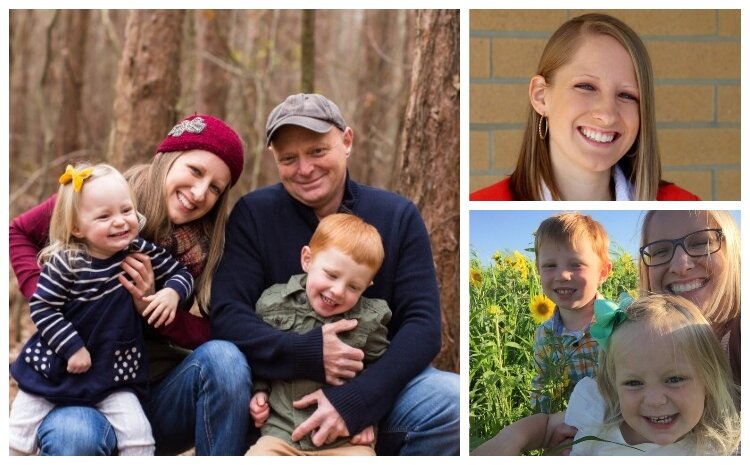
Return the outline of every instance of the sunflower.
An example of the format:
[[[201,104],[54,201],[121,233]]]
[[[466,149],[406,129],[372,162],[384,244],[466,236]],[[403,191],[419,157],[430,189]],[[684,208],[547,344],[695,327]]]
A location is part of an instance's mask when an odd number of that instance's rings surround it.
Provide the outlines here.
[[[481,285],[483,278],[481,271],[478,269],[473,267],[471,268],[470,269],[470,284],[474,287],[478,287]]]
[[[552,316],[555,308],[554,302],[544,295],[536,295],[531,299],[530,310],[532,316],[537,323],[542,323]]]
[[[501,310],[501,308],[497,305],[490,305],[487,309],[487,313],[493,316],[497,316],[500,314]]]

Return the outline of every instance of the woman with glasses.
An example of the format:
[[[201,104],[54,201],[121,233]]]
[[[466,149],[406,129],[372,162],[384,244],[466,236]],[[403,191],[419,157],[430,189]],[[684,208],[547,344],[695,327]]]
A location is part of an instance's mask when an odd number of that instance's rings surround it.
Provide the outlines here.
[[[740,236],[738,226],[730,213],[725,211],[649,211],[644,218],[641,233],[640,264],[640,286],[643,293],[659,293],[681,295],[694,303],[712,325],[714,331],[729,359],[735,383],[740,386]]]

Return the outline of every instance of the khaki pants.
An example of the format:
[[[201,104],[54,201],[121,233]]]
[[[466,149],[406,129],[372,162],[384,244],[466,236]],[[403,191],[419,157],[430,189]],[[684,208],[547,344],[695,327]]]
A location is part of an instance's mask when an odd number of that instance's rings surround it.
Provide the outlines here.
[[[284,440],[271,436],[262,436],[248,451],[245,455],[256,456],[372,456],[376,455],[373,447],[357,445],[342,446],[337,448],[323,449],[316,451],[301,451],[295,448]]]

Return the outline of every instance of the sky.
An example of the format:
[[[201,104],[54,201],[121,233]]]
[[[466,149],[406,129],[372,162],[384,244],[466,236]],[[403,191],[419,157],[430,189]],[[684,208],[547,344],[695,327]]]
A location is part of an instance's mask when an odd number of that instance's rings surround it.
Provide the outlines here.
[[[475,210],[470,212],[469,225],[470,247],[477,251],[477,255],[483,264],[490,264],[493,253],[498,250],[503,252],[519,250],[533,260],[534,254],[523,250],[533,248],[533,233],[544,219],[560,211],[540,210],[505,210],[499,211]],[[610,250],[620,248],[630,253],[632,257],[637,257],[639,245],[640,224],[645,211],[633,210],[609,210],[605,211],[581,210],[603,225],[610,238]],[[739,212],[733,212],[739,226]]]

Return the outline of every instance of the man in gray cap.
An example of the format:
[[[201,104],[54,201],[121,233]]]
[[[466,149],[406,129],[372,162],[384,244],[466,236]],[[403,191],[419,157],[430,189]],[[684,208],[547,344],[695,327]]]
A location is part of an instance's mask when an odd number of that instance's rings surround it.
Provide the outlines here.
[[[408,200],[396,194],[359,184],[348,177],[347,164],[355,137],[352,129],[347,126],[336,104],[318,94],[299,94],[290,96],[270,113],[266,127],[266,141],[277,163],[281,183],[251,192],[237,202],[228,221],[223,259],[213,279],[211,324],[213,337],[234,342],[247,357],[253,376],[268,379],[309,379],[326,382],[329,386],[297,400],[295,408],[315,408],[315,413],[292,433],[295,442],[309,433],[315,446],[323,446],[339,437],[353,436],[369,425],[378,425],[377,450],[379,454],[430,455],[457,455],[459,451],[459,376],[432,368],[430,364],[441,345],[439,296],[429,237],[417,208]],[[389,325],[390,347],[380,359],[363,370],[363,352],[341,342],[336,334],[354,329],[357,320],[340,320],[302,334],[281,331],[264,324],[255,314],[255,304],[265,288],[302,272],[298,253],[309,241],[321,217],[337,212],[353,213],[377,228],[383,240],[386,259],[364,296],[386,300],[394,315]]]

